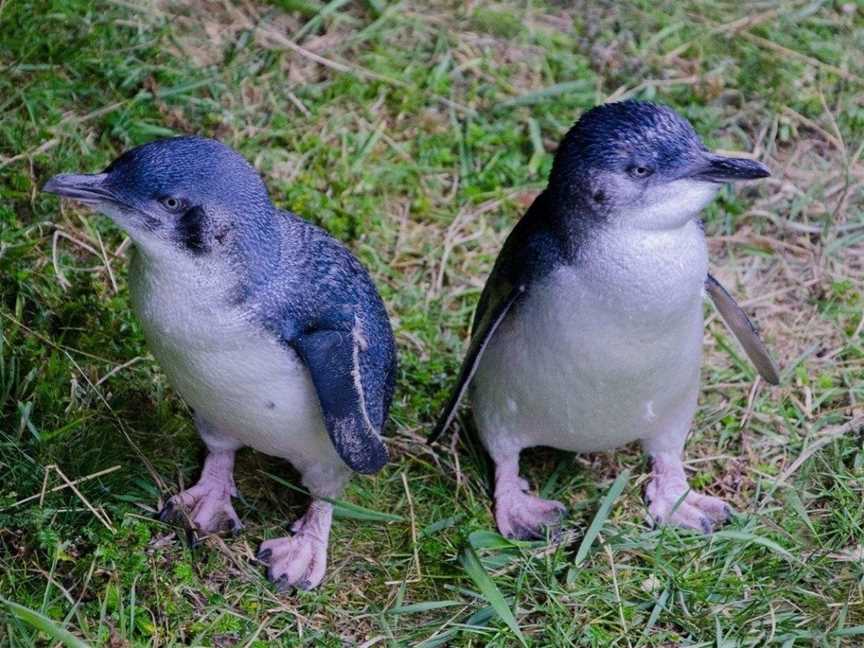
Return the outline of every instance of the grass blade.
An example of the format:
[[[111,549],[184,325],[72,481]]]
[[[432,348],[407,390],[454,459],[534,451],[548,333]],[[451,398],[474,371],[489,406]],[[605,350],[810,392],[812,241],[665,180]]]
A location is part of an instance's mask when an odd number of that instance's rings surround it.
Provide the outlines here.
[[[394,607],[387,611],[387,613],[393,615],[419,613],[449,607],[464,605],[464,602],[452,600],[442,600],[440,601],[430,601]]]
[[[589,80],[575,80],[558,83],[539,90],[527,92],[499,103],[494,108],[496,109],[520,106],[533,105],[565,94],[585,97],[594,92],[593,82]]]
[[[496,550],[511,549],[519,545],[495,532],[490,531],[480,530],[471,533],[468,538],[469,544],[476,550],[488,549],[489,550]]]
[[[670,590],[668,587],[663,590],[656,602],[649,617],[649,619],[642,632],[641,637],[646,637],[657,622],[665,607],[670,594]]]
[[[466,547],[460,561],[465,571],[475,584],[498,616],[512,631],[523,645],[527,645],[517,621],[499,589],[483,567],[478,556],[472,547]]]
[[[34,610],[0,597],[0,604],[6,606],[12,615],[36,629],[48,635],[68,648],[90,648],[89,644],[77,638],[64,628],[58,625],[51,619]]]
[[[712,540],[724,539],[742,541],[748,543],[758,544],[770,550],[791,562],[800,563],[801,561],[788,551],[774,541],[764,537],[749,533],[738,531],[728,530],[726,531],[717,531],[712,536]]]
[[[621,493],[629,480],[630,474],[630,470],[624,470],[617,477],[601,502],[600,506],[591,524],[585,534],[574,559],[574,566],[578,566],[586,557],[594,541],[602,528],[610,513],[613,505],[615,501]]]
[[[567,577],[567,586],[571,587],[575,582],[576,570],[586,557],[609,515],[614,503],[623,490],[629,480],[630,470],[624,470],[619,474],[602,500],[598,510],[591,524],[586,532],[578,549]]]

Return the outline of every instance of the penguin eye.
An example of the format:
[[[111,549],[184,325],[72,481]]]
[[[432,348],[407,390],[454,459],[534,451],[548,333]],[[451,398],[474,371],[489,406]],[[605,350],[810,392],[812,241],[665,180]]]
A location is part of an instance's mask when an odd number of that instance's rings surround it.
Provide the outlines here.
[[[167,196],[160,199],[160,202],[165,209],[171,212],[179,212],[185,205],[184,200],[171,196]]]
[[[629,171],[630,175],[635,178],[645,178],[653,174],[654,169],[650,167],[639,165],[637,165],[630,168]]]

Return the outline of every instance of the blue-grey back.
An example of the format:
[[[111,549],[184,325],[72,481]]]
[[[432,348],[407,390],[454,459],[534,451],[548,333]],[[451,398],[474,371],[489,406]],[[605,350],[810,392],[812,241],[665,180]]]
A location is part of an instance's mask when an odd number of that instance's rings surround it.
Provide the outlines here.
[[[249,259],[249,263],[267,266],[269,272],[243,288],[248,304],[262,325],[289,345],[292,338],[317,328],[331,328],[351,332],[358,323],[367,348],[359,357],[361,379],[373,425],[380,430],[387,415],[395,387],[396,351],[394,338],[385,306],[368,272],[348,248],[324,230],[287,211],[276,211],[273,236],[279,239],[279,246],[269,254],[278,258]]]

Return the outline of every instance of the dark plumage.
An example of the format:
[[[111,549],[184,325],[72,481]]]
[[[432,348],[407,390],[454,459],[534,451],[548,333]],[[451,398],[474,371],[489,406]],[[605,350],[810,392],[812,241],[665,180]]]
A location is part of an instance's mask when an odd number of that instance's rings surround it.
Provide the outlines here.
[[[194,410],[198,428],[209,451],[199,483],[171,499],[164,515],[187,509],[197,530],[207,532],[241,525],[229,499],[236,494],[232,477],[234,451],[245,444],[290,460],[315,498],[306,515],[294,525],[296,536],[264,542],[260,560],[270,563],[269,576],[282,586],[314,587],[323,577],[332,508],[327,499],[338,496],[351,471],[376,473],[389,459],[381,436],[395,387],[396,349],[385,307],[367,272],[347,248],[319,228],[274,206],[257,171],[236,152],[216,141],[192,136],[155,141],[126,152],[99,175],[57,175],[44,189],[84,202],[107,214],[130,234],[137,247],[130,267],[130,290],[152,351],[173,384]]]
[[[640,438],[655,462],[655,478],[648,491],[654,518],[706,530],[727,516],[729,510],[719,499],[693,494],[678,511],[673,506],[686,487],[680,455],[694,408],[701,340],[702,297],[705,284],[725,316],[767,380],[776,381],[774,366],[740,309],[707,273],[707,256],[698,213],[724,181],[764,177],[769,171],[757,161],[715,155],[705,148],[689,123],[669,108],[644,102],[628,101],[599,106],[585,113],[564,137],[555,156],[548,185],[508,236],[483,290],[473,322],[471,342],[452,393],[430,437],[430,443],[448,428],[462,397],[470,390],[480,439],[496,464],[495,496],[497,525],[503,534],[520,537],[540,536],[561,517],[563,505],[528,495],[526,482],[517,475],[520,450],[539,444],[577,451],[603,450]]]

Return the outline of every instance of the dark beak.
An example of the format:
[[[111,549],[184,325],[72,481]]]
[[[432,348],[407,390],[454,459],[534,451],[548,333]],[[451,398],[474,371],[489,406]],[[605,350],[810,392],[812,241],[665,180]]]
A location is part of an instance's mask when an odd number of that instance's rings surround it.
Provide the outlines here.
[[[764,178],[771,175],[770,169],[762,163],[752,159],[728,157],[712,153],[708,153],[688,175],[693,179],[719,183],[723,183]]]
[[[106,174],[62,174],[52,177],[43,187],[43,192],[52,193],[62,197],[73,199],[89,204],[93,204],[105,201],[116,201],[115,197],[105,186]]]

